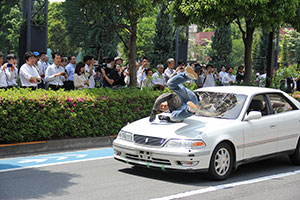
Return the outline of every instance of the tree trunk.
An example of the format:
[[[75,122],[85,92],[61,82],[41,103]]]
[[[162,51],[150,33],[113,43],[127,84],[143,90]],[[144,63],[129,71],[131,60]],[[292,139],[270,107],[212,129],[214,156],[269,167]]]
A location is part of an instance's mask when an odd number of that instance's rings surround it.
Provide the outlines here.
[[[245,48],[245,59],[244,57],[245,65],[245,69],[244,80],[246,85],[248,85],[250,84],[252,69],[252,51],[253,37],[254,31],[255,29],[249,26],[249,22],[246,21],[246,32],[244,35],[243,40]]]
[[[274,63],[274,40],[273,42],[274,36],[274,31],[273,31],[269,33],[269,41],[268,48],[267,65],[267,74],[266,83],[266,87],[270,87],[272,82],[273,69]]]
[[[137,20],[131,20],[131,27],[129,43],[129,54],[128,59],[129,57],[130,75],[130,86],[132,86],[136,87],[137,85],[137,79],[136,62],[136,49],[137,31]]]

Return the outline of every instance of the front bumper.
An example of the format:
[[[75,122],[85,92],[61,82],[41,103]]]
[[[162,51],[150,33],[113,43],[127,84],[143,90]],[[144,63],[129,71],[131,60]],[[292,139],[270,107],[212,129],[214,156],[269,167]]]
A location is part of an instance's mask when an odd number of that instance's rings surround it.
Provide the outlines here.
[[[120,139],[116,139],[113,143],[114,153],[114,158],[119,161],[127,163],[127,164],[136,165],[152,168],[160,169],[164,171],[172,170],[176,170],[190,172],[206,172],[209,167],[211,152],[204,149],[196,150],[176,149],[172,149],[160,147],[160,148],[155,147],[138,145],[132,142],[128,142]],[[186,162],[193,162],[193,165],[185,165]]]

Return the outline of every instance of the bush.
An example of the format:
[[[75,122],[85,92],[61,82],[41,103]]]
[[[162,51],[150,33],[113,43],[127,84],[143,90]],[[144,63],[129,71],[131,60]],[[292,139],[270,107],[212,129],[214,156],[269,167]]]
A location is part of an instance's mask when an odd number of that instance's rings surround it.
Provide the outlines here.
[[[1,126],[0,133],[0,143],[11,143],[33,141],[63,138],[72,138],[102,136],[115,135],[126,124],[149,115],[151,111],[156,98],[161,92],[149,90],[142,91],[134,88],[127,88],[118,90],[106,89],[93,89],[78,91],[57,91],[59,92],[40,90],[32,91],[27,89],[0,91],[0,122]]]

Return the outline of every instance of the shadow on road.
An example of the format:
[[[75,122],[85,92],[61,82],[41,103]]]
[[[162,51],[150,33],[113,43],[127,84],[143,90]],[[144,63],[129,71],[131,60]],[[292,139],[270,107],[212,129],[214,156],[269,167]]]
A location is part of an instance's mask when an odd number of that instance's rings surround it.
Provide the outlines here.
[[[272,175],[299,170],[300,168],[299,166],[295,166],[290,163],[287,156],[281,156],[270,159],[240,166],[236,171],[234,171],[228,179],[224,181],[214,182],[208,180],[205,174],[197,173],[170,172],[165,172],[157,170],[149,169],[141,167],[130,167],[119,170],[121,173],[125,173],[131,175],[136,176],[168,182],[180,184],[190,185],[197,186],[214,186],[222,184],[231,183],[239,181],[243,181],[262,177]]]
[[[69,173],[51,172],[52,171],[43,170],[36,168],[31,169],[27,169],[15,171],[10,172],[0,173],[0,199],[7,200],[17,200],[32,199],[44,197],[55,198],[55,196],[60,196],[67,193],[66,189],[76,184],[72,182],[72,179],[78,177],[78,175]]]

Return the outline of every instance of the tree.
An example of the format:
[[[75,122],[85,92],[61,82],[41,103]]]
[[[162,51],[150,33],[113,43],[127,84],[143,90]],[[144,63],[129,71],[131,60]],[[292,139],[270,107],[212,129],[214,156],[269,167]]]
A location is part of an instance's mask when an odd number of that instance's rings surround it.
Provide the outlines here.
[[[241,32],[242,32],[245,49],[244,60],[245,58],[245,83],[249,85],[252,69],[252,53],[253,35],[256,28],[262,27],[269,31],[275,30],[281,24],[289,20],[294,19],[295,24],[300,15],[297,16],[297,11],[300,13],[299,0],[282,1],[280,0],[264,0],[242,1],[233,0],[225,1],[209,1],[187,0],[174,0],[174,7],[175,21],[179,24],[196,23],[202,26],[220,26],[232,22],[236,22],[239,26]],[[242,21],[245,21],[245,27],[242,26]]]
[[[287,30],[286,38],[287,42],[287,47],[289,54],[289,63],[296,64],[299,68],[300,62],[300,33],[294,30]]]
[[[94,6],[101,8],[96,11],[100,11],[94,14],[98,15],[94,20],[103,18],[102,17],[106,14],[105,11],[110,10],[114,10],[114,15],[110,15],[107,19],[112,24],[105,26],[105,23],[99,23],[98,26],[103,28],[107,28],[113,30],[119,29],[123,30],[125,29],[128,34],[129,38],[129,43],[124,46],[129,49],[128,55],[130,68],[130,86],[136,86],[137,79],[136,74],[136,51],[137,31],[138,23],[140,19],[147,15],[153,8],[157,4],[158,0],[133,0],[129,1],[123,0],[84,0],[86,1],[81,0],[81,5],[83,6],[96,4]],[[123,41],[125,40],[119,38]]]
[[[49,4],[48,17],[48,46],[52,51],[56,51],[61,53],[61,54],[65,56],[68,56],[73,53],[71,52],[73,49],[69,44],[69,38],[66,31],[65,23],[65,19],[63,15],[62,4],[63,3],[57,2]]]
[[[79,50],[83,49],[84,53],[93,55],[97,56],[97,59],[101,61],[104,56],[111,56],[113,57],[117,55],[117,45],[119,41],[117,34],[114,30],[110,29],[102,28],[111,25],[111,20],[113,20],[117,17],[113,17],[115,8],[106,7],[105,5],[99,6],[98,2],[92,1],[88,3],[82,0],[66,0],[63,4],[64,15],[66,19],[66,29],[68,34],[70,38],[70,45],[74,45]],[[100,12],[102,15],[98,16]]]
[[[151,63],[153,63],[155,67],[158,64],[165,64],[168,58],[174,58],[174,45],[173,45],[175,40],[173,30],[172,20],[171,17],[167,11],[166,7],[165,5],[161,5],[160,11],[157,16],[156,26],[155,31],[155,36],[153,39],[153,45],[154,43],[153,52],[151,58]]]
[[[231,60],[232,50],[232,46],[231,29],[230,24],[229,24],[222,27],[217,27],[217,28],[213,37],[212,38],[211,50],[209,53],[209,57],[210,55],[211,59],[210,63],[219,69],[223,66],[231,66],[232,64]]]
[[[0,1],[0,30],[1,28],[0,37],[0,44],[1,48],[0,51],[1,51],[5,54],[12,52],[16,54],[18,54],[19,45],[20,29],[22,22],[21,2],[16,0],[13,0],[9,1]]]
[[[280,60],[281,64],[282,64],[286,67],[288,66],[289,62],[289,57],[288,48],[288,44],[286,34],[283,39],[281,50],[281,62]]]
[[[254,70],[260,73],[264,73],[266,69],[267,65],[267,55],[268,53],[269,33],[263,29],[260,35],[260,38],[257,53],[256,57],[254,57]]]

